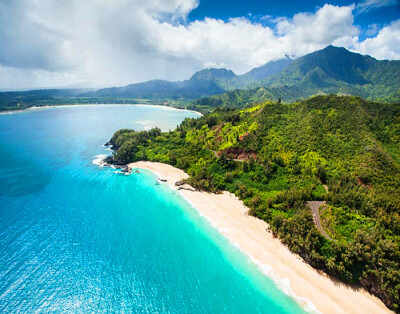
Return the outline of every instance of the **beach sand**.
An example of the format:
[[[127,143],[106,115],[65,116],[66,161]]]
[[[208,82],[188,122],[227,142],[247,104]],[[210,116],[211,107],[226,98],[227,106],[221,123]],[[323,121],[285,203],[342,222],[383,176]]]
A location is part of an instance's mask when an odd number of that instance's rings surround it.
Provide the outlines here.
[[[248,209],[236,196],[228,192],[217,194],[196,191],[180,190],[181,195],[204,217],[257,265],[263,272],[274,280],[280,288],[293,297],[307,310],[316,310],[323,313],[390,313],[389,309],[377,298],[362,289],[356,291],[345,285],[334,281],[324,274],[314,269],[306,263],[297,255],[291,252],[277,239],[273,237],[271,233],[267,231],[268,224],[260,219],[247,215]],[[176,189],[175,182],[188,177],[184,171],[162,163],[144,162],[137,162],[128,165],[132,168],[138,168],[150,170],[161,178],[167,179],[172,188]]]

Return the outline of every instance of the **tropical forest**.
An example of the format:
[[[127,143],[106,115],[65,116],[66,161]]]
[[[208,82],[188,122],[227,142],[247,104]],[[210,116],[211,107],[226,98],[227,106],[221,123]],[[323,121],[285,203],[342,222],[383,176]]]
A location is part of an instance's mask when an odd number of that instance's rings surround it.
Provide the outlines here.
[[[128,129],[118,130],[110,140],[114,147],[114,160],[125,163],[142,160],[168,163],[189,173],[188,183],[197,189],[214,193],[226,190],[236,194],[250,209],[250,214],[268,222],[271,232],[283,242],[289,249],[298,254],[308,263],[335,278],[357,287],[363,287],[380,298],[391,309],[399,312],[400,300],[400,108],[397,104],[376,103],[352,96],[323,95],[292,103],[283,103],[279,101],[266,101],[241,108],[218,108],[198,119],[186,119],[173,131],[161,133],[159,128],[138,132]],[[318,230],[310,206],[316,202],[321,205]]]

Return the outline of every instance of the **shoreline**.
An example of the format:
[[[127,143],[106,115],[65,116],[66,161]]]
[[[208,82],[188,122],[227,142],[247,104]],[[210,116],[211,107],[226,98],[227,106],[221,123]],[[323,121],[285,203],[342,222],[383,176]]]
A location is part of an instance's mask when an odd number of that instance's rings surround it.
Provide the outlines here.
[[[247,214],[248,208],[233,194],[225,191],[221,194],[179,189],[180,193],[192,207],[235,246],[241,251],[267,276],[272,279],[281,290],[292,297],[307,311],[327,313],[392,313],[380,300],[363,289],[355,290],[345,284],[334,281],[322,272],[318,271],[302,260],[300,256],[292,252],[268,231],[267,233],[268,224],[264,221]],[[131,169],[146,169],[167,180],[172,189],[178,190],[174,183],[188,177],[185,172],[170,165],[154,162],[141,161],[128,164]]]
[[[172,106],[167,105],[153,104],[128,104],[106,103],[102,104],[79,103],[75,104],[67,104],[55,105],[33,106],[21,109],[0,110],[0,115],[11,114],[22,113],[27,111],[43,109],[51,109],[71,107],[86,106],[132,106],[149,107],[153,107],[166,108],[172,110],[176,110],[180,111],[181,110],[195,113],[203,117],[202,113],[194,110],[177,108]]]

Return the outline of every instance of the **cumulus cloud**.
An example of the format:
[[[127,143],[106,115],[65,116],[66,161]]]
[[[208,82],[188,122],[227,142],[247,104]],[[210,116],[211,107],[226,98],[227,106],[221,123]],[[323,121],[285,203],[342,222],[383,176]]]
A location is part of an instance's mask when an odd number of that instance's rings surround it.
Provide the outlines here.
[[[72,81],[92,81],[103,85],[116,84],[153,78],[157,76],[166,77],[171,73],[178,77],[186,74],[189,69],[173,66],[179,61],[168,55],[161,55],[151,49],[153,44],[150,40],[153,32],[149,23],[168,21],[172,25],[186,19],[187,14],[198,5],[198,0],[149,0],[145,1],[133,0],[118,0],[114,1],[102,0],[67,0],[62,2],[55,0],[22,0],[18,1],[0,1],[0,63],[4,69],[15,69],[29,73],[28,77],[42,77],[46,71],[49,77],[61,77],[65,72]],[[27,85],[34,85],[38,80],[27,80]],[[12,85],[11,79],[8,85]]]
[[[324,47],[340,37],[358,34],[358,29],[353,26],[352,7],[338,7],[330,5],[325,5],[314,14],[306,13],[297,14],[291,19],[278,19],[276,26],[276,31],[260,24],[254,24],[244,18],[234,18],[226,22],[219,20],[207,18],[203,21],[197,21],[185,26],[181,25],[177,26],[152,20],[153,26],[152,43],[154,43],[154,49],[163,54],[172,55],[178,58],[185,58],[196,59],[205,63],[227,64],[231,68],[238,72],[243,72],[249,68],[262,65],[269,61],[281,58],[285,55],[299,56]]]
[[[361,53],[371,55],[379,59],[400,59],[400,19],[393,22],[389,25],[385,27],[380,30],[376,37],[369,38],[360,43],[356,43],[354,46],[355,50]]]
[[[378,58],[397,58],[400,50],[393,37],[398,30],[395,23],[380,30],[376,36],[360,43],[358,38],[359,30],[354,24],[353,17],[355,6],[335,6],[327,4],[312,13],[299,13],[290,18],[286,17],[271,19],[268,27],[245,18],[233,18],[227,21],[209,18],[199,21],[187,22],[187,16],[199,4],[198,0],[84,0],[66,0],[61,2],[56,0],[27,0],[11,1],[0,1],[0,88],[57,86],[85,81],[97,85],[120,85],[157,78],[174,80],[187,78],[195,71],[208,66],[226,67],[240,73],[288,55],[297,57],[324,47],[332,43],[363,52],[367,52]],[[378,47],[383,43],[386,48]]]
[[[278,38],[280,42],[284,43],[286,52],[296,56],[305,54],[330,44],[342,38],[350,36],[357,36],[359,31],[353,24],[353,17],[352,12],[354,5],[341,7],[326,4],[314,14],[306,13],[300,13],[295,15],[292,20],[284,19],[277,23],[277,27],[278,33],[283,36]]]

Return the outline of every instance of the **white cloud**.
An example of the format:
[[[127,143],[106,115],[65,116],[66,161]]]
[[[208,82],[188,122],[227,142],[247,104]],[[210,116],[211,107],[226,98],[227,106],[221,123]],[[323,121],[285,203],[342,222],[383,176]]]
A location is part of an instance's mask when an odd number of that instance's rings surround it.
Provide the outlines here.
[[[397,0],[364,0],[357,4],[356,9],[356,11],[355,9],[356,14],[360,14],[368,12],[379,8],[382,7],[392,6],[397,4]]]
[[[358,34],[358,29],[353,26],[352,7],[338,7],[330,5],[326,5],[313,14],[305,13],[297,14],[291,19],[280,19],[277,23],[277,35],[273,29],[258,24],[254,24],[244,18],[235,18],[226,22],[219,20],[207,18],[203,21],[197,21],[185,26],[181,25],[177,26],[152,20],[152,41],[155,50],[164,55],[172,55],[178,58],[187,58],[207,64],[211,63],[226,64],[235,71],[241,73],[253,67],[262,65],[269,61],[281,58],[287,54],[295,56],[300,56],[330,44],[337,39],[345,36]]]
[[[376,37],[369,38],[360,43],[356,43],[354,46],[355,50],[361,53],[371,55],[379,59],[400,59],[400,18],[380,30]]]
[[[348,6],[340,7],[326,4],[314,14],[306,13],[299,13],[294,16],[292,20],[285,19],[278,22],[277,27],[278,33],[283,36],[278,39],[285,45],[286,53],[298,56],[318,49],[326,46],[342,38],[350,36],[357,36],[359,29],[353,25],[353,18],[352,11],[355,6]]]
[[[268,27],[244,18],[235,18],[225,21],[209,18],[188,23],[187,16],[198,4],[198,0],[84,0],[66,0],[61,2],[56,0],[21,0],[16,1],[0,1],[0,88],[58,86],[83,81],[92,82],[97,85],[120,85],[157,78],[174,80],[187,78],[195,71],[208,66],[227,67],[239,73],[287,55],[300,56],[324,47],[332,43],[363,52],[367,51],[377,58],[398,58],[400,50],[393,37],[398,30],[393,23],[387,30],[381,29],[377,36],[361,43],[358,38],[359,30],[353,22],[354,6],[335,6],[327,4],[313,13],[299,13],[290,18],[283,17],[271,20]],[[379,43],[384,43],[386,48],[378,49]],[[392,43],[387,42],[390,36]]]

